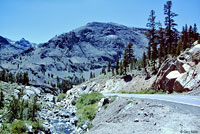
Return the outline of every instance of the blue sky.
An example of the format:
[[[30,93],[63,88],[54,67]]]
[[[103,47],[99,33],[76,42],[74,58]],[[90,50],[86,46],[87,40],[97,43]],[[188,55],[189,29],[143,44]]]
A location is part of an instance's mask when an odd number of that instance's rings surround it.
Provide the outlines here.
[[[45,42],[56,35],[71,31],[72,30],[93,21],[100,22],[112,22],[128,26],[141,27],[146,27],[147,20],[150,12],[153,8],[156,12],[157,20],[164,21],[163,8],[167,0],[0,0],[0,35],[9,38],[13,40],[18,40],[23,37],[28,40],[32,42],[38,43]],[[187,24],[190,25],[197,24],[198,31],[200,31],[200,0],[172,0],[173,4],[173,8],[172,9],[174,12],[179,14],[179,16],[175,18],[176,23],[178,23],[178,29],[181,30],[183,25]]]

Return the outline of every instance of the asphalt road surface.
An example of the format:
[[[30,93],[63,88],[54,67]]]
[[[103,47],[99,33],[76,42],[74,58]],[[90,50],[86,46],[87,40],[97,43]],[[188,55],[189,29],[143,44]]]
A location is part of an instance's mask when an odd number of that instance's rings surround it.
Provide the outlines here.
[[[175,103],[179,103],[180,104],[192,106],[200,108],[200,96],[196,96],[180,95],[171,95],[155,94],[128,94],[112,93],[106,93],[102,95],[107,96],[114,96],[125,97],[132,98],[130,97],[139,98],[150,99],[163,101]]]

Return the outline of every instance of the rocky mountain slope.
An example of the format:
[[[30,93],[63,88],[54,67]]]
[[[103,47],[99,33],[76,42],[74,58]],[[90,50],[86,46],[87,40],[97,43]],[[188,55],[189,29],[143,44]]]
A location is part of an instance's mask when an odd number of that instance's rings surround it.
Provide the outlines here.
[[[21,40],[17,41],[13,41],[9,39],[5,38],[1,36],[0,37],[0,61],[4,60],[8,60],[8,58],[12,57],[14,55],[22,52],[26,50],[31,47],[35,47],[36,45],[37,44],[31,43],[23,38]]]
[[[43,85],[48,86],[54,84],[56,84],[56,80],[64,79],[69,78],[77,81],[77,78],[88,78],[91,71],[96,73],[97,76],[102,67],[107,65],[109,60],[113,64],[116,60],[117,57],[122,58],[123,52],[128,43],[132,42],[136,58],[141,58],[144,51],[146,51],[146,48],[148,41],[145,35],[146,29],[136,28],[132,28],[112,23],[105,23],[93,22],[67,33],[62,34],[51,39],[47,42],[41,45],[37,48],[30,48],[27,50],[15,55],[11,57],[7,60],[2,61],[1,66],[9,70],[12,72],[27,71],[31,79],[30,83],[37,85]]]

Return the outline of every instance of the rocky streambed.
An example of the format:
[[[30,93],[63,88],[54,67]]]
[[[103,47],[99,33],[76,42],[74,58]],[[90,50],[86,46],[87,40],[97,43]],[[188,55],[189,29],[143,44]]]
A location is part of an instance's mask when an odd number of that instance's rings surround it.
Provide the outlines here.
[[[79,133],[76,127],[76,122],[77,124],[78,119],[75,115],[76,113],[76,109],[75,105],[73,108],[66,108],[63,102],[56,102],[56,98],[54,95],[50,94],[43,94],[45,95],[41,97],[42,103],[42,108],[39,114],[39,118],[43,120],[43,125],[47,132],[51,134],[77,134]]]
[[[77,131],[76,124],[78,120],[76,116],[75,117],[76,111],[76,107],[74,106],[70,107],[66,107],[64,102],[56,102],[56,98],[58,97],[49,93],[44,93],[43,89],[33,87],[31,86],[27,86],[19,85],[15,83],[11,84],[12,83],[1,82],[0,80],[0,87],[3,91],[4,97],[5,95],[7,99],[10,95],[17,97],[19,93],[23,90],[23,94],[22,99],[26,101],[30,101],[30,98],[36,95],[38,96],[38,100],[37,102],[40,106],[40,110],[37,115],[36,119],[41,121],[44,129],[45,130],[38,133],[43,134],[68,134],[72,133],[77,134],[80,133]],[[32,127],[27,124],[26,125],[28,129],[28,132],[32,132]],[[0,127],[1,125],[2,119],[0,118]],[[2,116],[3,116],[0,112],[0,117]]]

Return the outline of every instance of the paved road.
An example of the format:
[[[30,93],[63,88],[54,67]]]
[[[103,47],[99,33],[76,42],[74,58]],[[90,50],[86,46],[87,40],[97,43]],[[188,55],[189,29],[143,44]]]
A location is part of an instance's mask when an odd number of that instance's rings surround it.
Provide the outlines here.
[[[165,95],[161,94],[163,95],[157,94],[128,94],[112,93],[106,93],[102,95],[107,96],[114,96],[125,97],[132,98],[130,97],[141,98],[150,99],[159,100],[163,101],[176,103],[188,105],[198,107],[200,108],[200,96],[196,96],[180,95]]]

